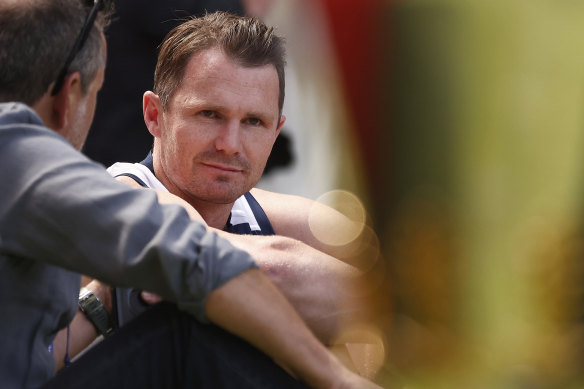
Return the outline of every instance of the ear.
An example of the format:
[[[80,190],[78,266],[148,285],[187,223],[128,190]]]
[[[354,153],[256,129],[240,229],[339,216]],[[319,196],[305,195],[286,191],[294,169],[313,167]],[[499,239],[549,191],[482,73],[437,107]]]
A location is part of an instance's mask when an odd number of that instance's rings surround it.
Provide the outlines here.
[[[69,117],[76,106],[76,94],[81,94],[81,81],[79,72],[74,72],[65,77],[63,85],[59,92],[51,98],[51,108],[50,117],[51,125],[47,125],[57,132],[62,134],[67,131],[67,129],[69,122]],[[52,84],[49,89],[50,91],[52,88]]]
[[[286,117],[283,115],[281,115],[280,122],[276,130],[276,134],[275,139],[279,135],[284,124],[286,120]]]
[[[156,138],[161,137],[161,125],[160,120],[162,119],[161,115],[162,111],[162,104],[159,96],[150,91],[146,91],[143,96],[143,115],[145,123],[150,133]]]

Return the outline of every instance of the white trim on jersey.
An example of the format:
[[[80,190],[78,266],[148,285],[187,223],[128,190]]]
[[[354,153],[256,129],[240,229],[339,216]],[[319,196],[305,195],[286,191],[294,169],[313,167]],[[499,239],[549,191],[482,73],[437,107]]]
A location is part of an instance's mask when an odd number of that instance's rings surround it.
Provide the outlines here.
[[[135,176],[144,182],[149,188],[163,190],[167,192],[169,191],[166,188],[156,177],[150,170],[148,167],[139,163],[124,163],[118,162],[110,166],[107,170],[110,175],[114,177],[130,174]]]

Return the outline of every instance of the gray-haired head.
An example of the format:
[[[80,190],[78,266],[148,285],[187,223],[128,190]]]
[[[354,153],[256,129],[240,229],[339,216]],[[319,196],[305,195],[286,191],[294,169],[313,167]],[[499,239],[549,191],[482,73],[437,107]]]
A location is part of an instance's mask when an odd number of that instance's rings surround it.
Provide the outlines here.
[[[64,65],[78,35],[91,8],[92,1],[87,4],[79,0],[3,0],[0,4],[0,64],[0,101],[17,101],[32,105],[36,102],[47,92],[50,85],[54,82]],[[100,68],[104,66],[105,50],[100,33],[107,25],[112,8],[108,6],[105,11],[99,13],[82,48],[75,56],[68,69],[68,73],[79,72],[81,76],[81,83],[84,94]]]

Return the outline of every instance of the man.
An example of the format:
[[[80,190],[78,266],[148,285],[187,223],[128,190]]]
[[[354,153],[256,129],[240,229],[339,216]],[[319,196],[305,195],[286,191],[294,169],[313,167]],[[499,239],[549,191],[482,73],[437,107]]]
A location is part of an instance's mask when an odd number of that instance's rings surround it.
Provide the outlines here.
[[[0,102],[0,124],[0,178],[4,185],[0,194],[0,319],[0,383],[9,388],[68,387],[184,387],[188,386],[217,387],[251,387],[259,386],[264,373],[287,386],[296,385],[255,354],[253,348],[217,333],[214,338],[225,342],[211,346],[198,358],[207,330],[174,309],[163,304],[150,311],[148,320],[135,321],[130,332],[113,335],[54,378],[54,360],[49,350],[56,331],[68,325],[76,309],[81,272],[113,285],[124,285],[150,290],[173,302],[200,321],[210,321],[242,337],[279,362],[301,380],[315,387],[346,385],[357,388],[366,383],[347,371],[320,345],[280,293],[255,266],[251,257],[190,220],[184,209],[173,205],[159,205],[154,192],[132,190],[116,182],[99,166],[79,154],[93,116],[96,96],[103,81],[105,50],[103,1],[97,0],[90,9],[76,0],[4,0],[0,5]],[[239,360],[216,352],[236,349]],[[219,372],[214,375],[206,369],[209,363]],[[256,361],[250,364],[245,361],[244,355]]]
[[[173,30],[162,43],[154,79],[154,92],[145,92],[143,103],[144,120],[154,139],[153,153],[140,164],[117,163],[108,170],[112,175],[134,187],[147,187],[172,192],[192,205],[209,226],[232,233],[262,235],[280,235],[299,240],[326,254],[352,259],[346,252],[360,242],[356,237],[363,226],[351,221],[339,213],[305,198],[274,193],[253,188],[260,178],[273,145],[285,121],[282,111],[284,99],[284,69],[285,63],[283,42],[274,32],[255,19],[237,17],[223,13],[215,13],[187,21]],[[272,278],[323,342],[331,345],[339,331],[341,304],[322,300],[322,296],[340,300],[346,297],[335,288],[340,284],[350,289],[346,274],[358,275],[356,269],[327,256],[312,254],[313,261],[299,264],[300,256],[280,260],[280,266],[275,271],[273,263],[259,261],[262,268],[277,272],[279,277]],[[315,230],[326,231],[333,235],[351,235],[350,244],[330,245]],[[293,285],[280,280],[292,273],[299,275]],[[295,298],[299,290],[313,297],[300,301]],[[358,315],[363,315],[367,304],[363,302]],[[272,238],[272,242],[288,242],[281,238]]]
[[[318,229],[345,233],[349,230],[359,230],[347,218],[335,211],[302,198],[277,194],[254,189],[253,193],[260,199],[261,207],[249,191],[259,180],[272,146],[285,120],[281,113],[284,97],[284,50],[282,41],[273,31],[255,19],[235,17],[221,12],[188,21],[177,27],[163,42],[155,78],[155,89],[158,94],[147,92],[144,97],[144,117],[150,131],[155,137],[153,154],[142,164],[116,164],[109,170],[121,180],[135,187],[148,187],[177,194],[195,208],[210,226],[233,233],[265,235],[279,234],[299,239],[325,253],[338,255],[351,245],[335,247],[324,243],[311,232],[308,221],[310,217],[321,224]],[[296,240],[282,237],[261,238],[226,236],[234,243],[251,251],[261,267],[284,293],[321,341],[329,346],[345,340],[339,338],[341,330],[358,320],[368,321],[368,302],[356,295],[364,291],[357,287],[364,279],[355,268]],[[74,340],[68,349],[75,355],[99,334],[87,321],[71,328]],[[94,282],[88,287],[103,300],[109,313],[115,313],[108,288]],[[58,367],[62,362],[66,347],[62,346],[56,354]],[[270,255],[272,245],[283,249],[277,256]],[[60,345],[64,345],[66,334],[62,332]],[[127,320],[125,312],[120,318]]]
[[[318,250],[350,262],[353,258],[345,252],[363,228],[362,224],[350,220],[340,213],[305,198],[275,193],[253,188],[259,180],[273,145],[285,121],[282,111],[284,99],[284,69],[285,63],[283,42],[274,32],[256,19],[238,17],[222,13],[215,13],[187,21],[173,30],[162,43],[154,81],[154,91],[144,93],[143,108],[144,120],[154,139],[153,152],[140,164],[117,163],[107,170],[121,181],[135,187],[146,187],[168,191],[192,205],[210,227],[238,234],[269,235],[278,234],[299,240]],[[348,244],[332,245],[314,230],[328,231],[330,235],[351,235],[351,239],[340,239]],[[340,266],[346,264],[332,260]]]

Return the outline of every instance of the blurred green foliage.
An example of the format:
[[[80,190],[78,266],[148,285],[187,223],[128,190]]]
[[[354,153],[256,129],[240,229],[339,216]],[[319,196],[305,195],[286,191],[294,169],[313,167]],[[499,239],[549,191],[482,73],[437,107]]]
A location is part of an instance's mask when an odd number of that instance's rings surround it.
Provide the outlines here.
[[[390,388],[584,388],[584,260],[583,253],[584,103],[584,0],[404,0],[387,2],[387,46],[380,47],[386,61],[379,101],[385,109],[383,142],[388,169],[383,184],[378,224],[392,280],[394,315],[388,331],[387,363],[381,377]]]

